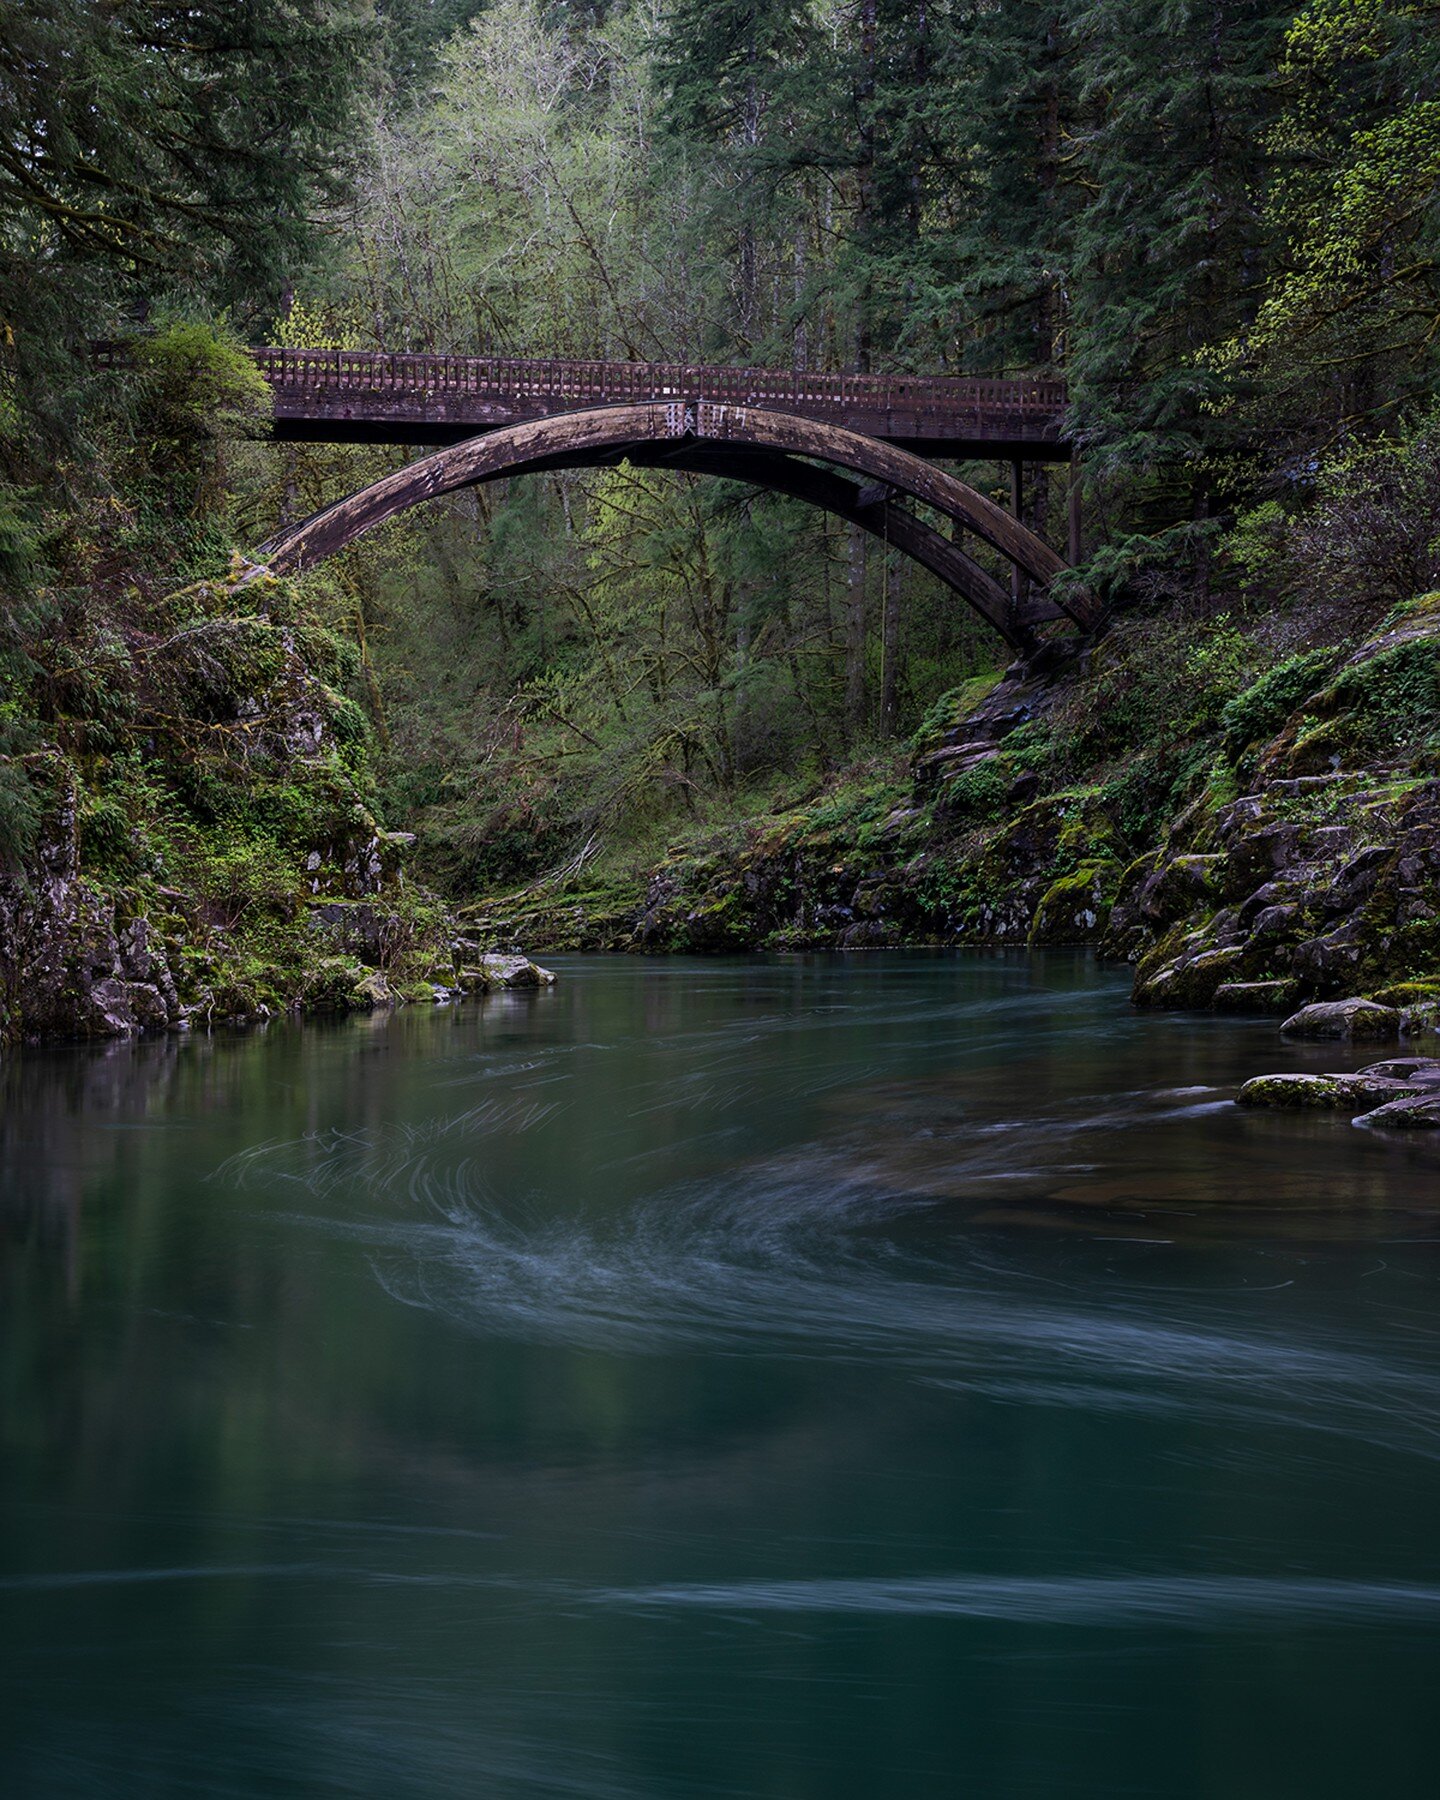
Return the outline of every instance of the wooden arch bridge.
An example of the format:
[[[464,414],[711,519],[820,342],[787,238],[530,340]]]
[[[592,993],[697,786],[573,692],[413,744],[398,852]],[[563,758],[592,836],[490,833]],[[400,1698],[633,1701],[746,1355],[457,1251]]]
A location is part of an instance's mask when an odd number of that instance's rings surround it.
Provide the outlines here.
[[[445,446],[271,537],[256,555],[279,574],[298,571],[345,547],[365,531],[415,504],[469,486],[545,470],[630,464],[724,476],[805,500],[878,536],[949,584],[1017,650],[1033,647],[1037,626],[1058,619],[1086,631],[1099,621],[1095,601],[1056,580],[1069,565],[1018,518],[1021,468],[1026,461],[1069,462],[1072,451],[1062,432],[1066,390],[1059,382],[874,377],[667,365],[266,349],[252,353],[274,396],[274,434],[278,439],[412,444],[429,441]],[[1012,512],[935,465],[934,458],[1002,459],[1012,465]],[[1007,589],[959,546],[964,533],[972,533],[1008,561],[1015,573]],[[910,504],[925,505],[948,523],[951,536],[916,516]],[[1072,557],[1076,532],[1072,477]]]

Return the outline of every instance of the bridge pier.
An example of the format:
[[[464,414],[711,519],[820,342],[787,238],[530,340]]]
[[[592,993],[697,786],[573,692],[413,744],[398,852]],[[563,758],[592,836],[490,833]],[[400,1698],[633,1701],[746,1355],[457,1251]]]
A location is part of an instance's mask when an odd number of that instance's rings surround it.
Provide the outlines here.
[[[1067,499],[1067,551],[1069,563],[1074,566],[1083,561],[1083,532],[1081,476],[1078,456],[1072,456],[1069,466],[1069,483]]]
[[[1012,459],[1010,466],[1010,492],[1011,512],[1018,523],[1023,523],[1024,481],[1024,463],[1019,457]],[[1028,596],[1029,588],[1028,580],[1018,564],[1012,564],[1010,580],[1012,606],[1018,614]]]

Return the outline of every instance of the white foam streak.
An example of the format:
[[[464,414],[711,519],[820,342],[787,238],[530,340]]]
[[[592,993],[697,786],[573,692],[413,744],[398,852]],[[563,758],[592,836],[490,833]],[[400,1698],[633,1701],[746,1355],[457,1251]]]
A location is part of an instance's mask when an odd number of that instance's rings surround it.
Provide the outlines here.
[[[1281,1325],[1241,1330],[1179,1294],[1046,1289],[979,1262],[961,1245],[928,1256],[902,1248],[889,1226],[922,1203],[901,1204],[856,1176],[854,1158],[825,1163],[817,1152],[670,1188],[611,1213],[550,1213],[501,1205],[476,1157],[459,1156],[454,1123],[437,1129],[315,1139],[254,1154],[229,1166],[233,1180],[294,1182],[320,1202],[360,1191],[381,1215],[289,1214],[311,1228],[365,1245],[378,1282],[395,1301],[434,1312],[468,1333],[637,1355],[714,1350],[832,1361],[891,1359],[926,1384],[996,1399],[1104,1412],[1183,1412],[1191,1418],[1314,1429],[1440,1458],[1440,1391],[1424,1369],[1334,1343],[1303,1341]]]
[[[922,1576],[909,1578],[748,1581],[724,1584],[690,1583],[598,1591],[590,1597],[598,1604],[643,1610],[703,1609],[737,1614],[916,1615],[988,1620],[1006,1623],[1112,1627],[1148,1622],[1197,1628],[1239,1620],[1280,1623],[1297,1619],[1354,1623],[1401,1617],[1431,1620],[1440,1612],[1440,1586],[1331,1580],[1223,1577],[1112,1576],[1055,1578],[948,1576]]]

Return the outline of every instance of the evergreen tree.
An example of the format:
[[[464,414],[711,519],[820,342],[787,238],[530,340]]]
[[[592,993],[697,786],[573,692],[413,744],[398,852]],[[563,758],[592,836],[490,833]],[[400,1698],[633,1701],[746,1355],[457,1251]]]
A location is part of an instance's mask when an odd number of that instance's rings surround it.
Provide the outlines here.
[[[1207,480],[1199,455],[1224,435],[1213,413],[1223,385],[1202,353],[1218,331],[1241,327],[1253,314],[1266,234],[1260,205],[1267,174],[1264,143],[1276,115],[1275,63],[1293,8],[1272,0],[1171,0],[1139,30],[1131,0],[1074,0],[1066,12],[1081,118],[1077,151],[1083,198],[1075,207],[1068,283],[1074,324],[1065,365],[1094,468],[1162,476],[1155,523],[1171,522],[1195,504],[1204,509]]]
[[[245,318],[272,315],[283,284],[312,240],[317,208],[337,196],[342,135],[356,123],[353,103],[374,37],[359,0],[228,0],[176,7],[124,0],[102,7],[80,0],[0,0],[0,380],[14,405],[34,412],[55,381],[57,349],[80,351],[159,298],[179,293]]]

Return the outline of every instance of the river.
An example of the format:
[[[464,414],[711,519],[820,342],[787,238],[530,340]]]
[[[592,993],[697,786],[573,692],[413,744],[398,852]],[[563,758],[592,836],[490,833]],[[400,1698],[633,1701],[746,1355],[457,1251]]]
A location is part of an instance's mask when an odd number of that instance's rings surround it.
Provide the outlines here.
[[[1282,1047],[1272,1022],[1132,1013],[1126,975],[1080,957],[922,953],[716,961],[559,958],[560,985],[452,1009],[27,1055],[6,1063],[0,1162],[0,1792],[10,1796],[340,1796],[644,1800],[1255,1799],[1430,1795],[1440,1760],[1440,1153],[1315,1115],[1244,1114],[1230,1103],[1239,1080],[1270,1068],[1358,1067],[1365,1054]]]

